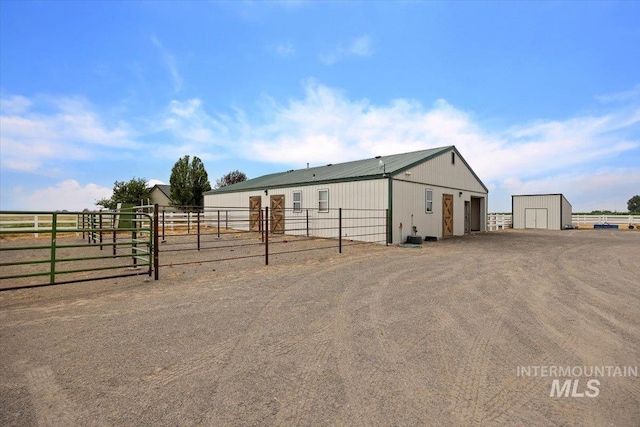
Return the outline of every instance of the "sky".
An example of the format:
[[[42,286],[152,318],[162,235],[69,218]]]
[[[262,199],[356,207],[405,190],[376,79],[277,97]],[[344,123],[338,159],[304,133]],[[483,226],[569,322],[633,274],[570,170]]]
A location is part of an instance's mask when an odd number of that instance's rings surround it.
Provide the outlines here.
[[[599,209],[627,211],[627,200],[640,192],[640,2],[436,2],[383,1],[373,2],[238,1],[228,2],[0,1],[0,210],[77,210],[96,208],[95,200],[110,196],[115,182],[139,178],[168,185],[172,166],[184,155],[201,157],[211,182],[237,168],[252,178],[263,174],[430,148],[455,145],[489,190],[489,211],[510,212],[512,194],[564,193],[577,213]]]

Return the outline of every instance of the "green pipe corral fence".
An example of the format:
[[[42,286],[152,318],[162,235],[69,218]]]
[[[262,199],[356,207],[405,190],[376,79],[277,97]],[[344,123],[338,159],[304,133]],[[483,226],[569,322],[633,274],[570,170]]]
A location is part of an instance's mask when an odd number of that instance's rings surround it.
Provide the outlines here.
[[[335,248],[342,254],[343,247],[369,243],[390,244],[390,210],[343,209],[338,208],[313,216],[310,209],[284,209],[274,212],[268,206],[256,212],[248,208],[184,207],[169,207],[173,212],[167,214],[166,207],[150,205],[125,208],[115,211],[71,212],[44,212],[0,211],[0,291],[5,290],[148,274],[158,280],[160,267],[227,261],[250,258],[263,258],[266,265],[270,264],[270,255],[281,255]],[[171,260],[171,252],[197,251],[202,254],[185,260]],[[159,262],[159,252],[169,260],[163,264]],[[241,254],[227,255],[237,249]],[[161,236],[163,245],[158,245]]]
[[[98,212],[50,212],[0,211],[0,290],[5,290],[146,274],[151,275],[157,262],[157,253],[153,253],[157,245],[157,210],[152,206],[143,206],[117,212],[108,211]]]

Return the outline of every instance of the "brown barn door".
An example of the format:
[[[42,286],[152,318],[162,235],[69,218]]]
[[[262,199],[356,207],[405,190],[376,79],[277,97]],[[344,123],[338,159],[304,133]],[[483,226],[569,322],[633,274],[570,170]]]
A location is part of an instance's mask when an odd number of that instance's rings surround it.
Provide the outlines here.
[[[270,210],[271,232],[275,234],[284,234],[284,220],[285,216],[284,211],[284,199],[285,201],[284,195],[272,195],[270,199],[270,204],[271,206]]]
[[[453,195],[447,194],[443,194],[443,237],[453,236],[453,229],[454,225],[453,216]]]
[[[471,206],[470,201],[466,201],[464,202],[465,212],[465,234],[470,234],[471,232],[471,224],[470,220],[471,214]]]
[[[250,210],[249,214],[250,230],[253,231],[260,231],[260,222],[261,200],[261,196],[251,196],[249,199],[249,204]]]

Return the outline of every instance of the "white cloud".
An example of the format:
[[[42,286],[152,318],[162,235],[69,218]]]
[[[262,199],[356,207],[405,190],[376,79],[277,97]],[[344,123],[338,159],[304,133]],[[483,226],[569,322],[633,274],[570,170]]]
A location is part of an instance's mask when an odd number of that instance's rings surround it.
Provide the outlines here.
[[[2,154],[0,163],[4,169],[51,174],[52,165],[46,165],[49,160],[61,160],[88,159],[103,151],[111,151],[135,149],[141,145],[133,140],[132,132],[125,123],[119,123],[114,126],[106,126],[99,115],[93,111],[89,103],[81,99],[66,98],[41,100],[37,103],[24,97],[2,98],[3,108],[0,118],[0,147]],[[49,111],[45,113],[32,111],[34,106],[42,106]]]
[[[292,99],[283,105],[269,98],[260,116],[252,117],[241,111],[233,118],[226,118],[224,125],[225,138],[233,156],[242,157],[255,161],[301,166],[307,162],[318,165],[455,144],[486,185],[496,190],[495,199],[505,206],[495,208],[504,210],[511,205],[506,192],[567,192],[569,197],[575,192],[577,201],[581,201],[582,183],[600,180],[608,189],[588,196],[590,201],[606,200],[601,194],[610,194],[619,202],[625,196],[617,191],[630,191],[623,185],[625,176],[636,176],[638,168],[623,172],[615,168],[590,178],[594,168],[599,169],[629,156],[640,157],[640,109],[633,106],[614,109],[598,115],[586,115],[559,121],[538,121],[516,125],[502,130],[489,130],[471,114],[440,100],[427,107],[414,100],[398,99],[383,105],[374,105],[365,99],[349,99],[343,92],[310,81],[305,86],[305,96],[301,99]],[[566,175],[568,170],[575,174],[565,187],[557,177]],[[611,176],[616,179],[615,189]]]
[[[386,105],[373,105],[366,99],[350,100],[341,92],[309,81],[304,99],[291,100],[283,106],[272,100],[269,106],[267,125],[236,128],[227,124],[229,139],[235,142],[236,154],[255,160],[289,164],[323,164],[447,145],[456,145],[482,178],[488,182],[514,176],[527,179],[587,163],[608,159],[640,147],[640,139],[630,131],[640,125],[640,115],[637,110],[623,110],[600,116],[587,116],[561,121],[538,122],[516,126],[502,131],[488,131],[468,113],[440,100],[428,108],[416,101],[402,99],[393,101]]]
[[[169,133],[170,137],[161,144],[154,147],[154,155],[159,158],[176,159],[187,154],[197,156],[204,160],[219,159],[229,151],[233,151],[229,125],[234,126],[237,135],[242,126],[241,122],[222,115],[213,116],[207,113],[201,100],[195,98],[182,101],[172,100],[162,117],[154,127],[153,131]]]
[[[323,53],[318,56],[321,62],[327,65],[331,65],[347,57],[367,57],[373,55],[373,50],[371,38],[367,35],[363,35],[352,40],[346,44],[339,44],[328,52]]]
[[[183,79],[178,69],[175,57],[166,49],[159,39],[154,36],[151,36],[151,41],[156,47],[159,51],[162,57],[164,63],[172,77],[174,90],[176,93],[180,91],[182,87],[183,83]]]
[[[609,103],[626,102],[633,101],[637,102],[640,101],[640,84],[638,84],[630,90],[617,93],[600,95],[595,99],[603,103]]]
[[[204,160],[243,159],[257,162],[281,164],[283,169],[339,162],[455,144],[491,191],[490,200],[492,210],[507,210],[510,206],[510,194],[536,192],[564,192],[579,210],[582,202],[588,207],[622,210],[633,189],[625,181],[637,185],[639,166],[622,166],[640,163],[640,108],[634,103],[607,104],[607,109],[598,114],[581,115],[563,120],[549,120],[521,123],[502,129],[491,129],[473,114],[440,100],[428,106],[412,99],[396,99],[384,104],[374,104],[366,99],[352,99],[343,91],[308,80],[304,85],[305,95],[282,102],[264,96],[256,110],[247,111],[236,108],[229,114],[210,112],[200,98],[171,101],[163,112],[146,121],[146,129],[132,129],[126,122],[110,126],[85,101],[71,98],[49,101],[50,111],[45,114],[32,111],[42,103],[22,97],[3,98],[2,125],[0,129],[3,171],[16,170],[55,174],[51,170],[59,159],[98,159],[111,152],[139,153],[141,148],[154,147],[147,152],[157,158],[175,160],[186,154],[195,155]]]
[[[160,180],[154,179],[150,179],[148,182],[148,187],[151,188],[155,186],[156,185],[165,185],[165,182],[164,182]]]
[[[605,165],[623,155],[637,155],[640,148],[640,108],[624,107],[598,115],[587,115],[560,121],[535,121],[495,131],[488,130],[471,114],[440,99],[428,108],[415,100],[399,99],[384,105],[374,105],[366,99],[350,99],[341,91],[310,81],[305,84],[305,97],[282,104],[268,98],[258,115],[251,116],[240,110],[234,117],[224,116],[213,117],[205,112],[200,100],[173,101],[170,108],[171,128],[177,139],[187,141],[186,147],[215,153],[221,150],[231,157],[241,157],[256,161],[294,165],[333,163],[447,145],[455,145],[486,184],[499,189],[513,177],[523,183],[538,182],[540,190],[556,192],[553,179],[540,181],[541,177],[555,176],[571,170],[583,173],[597,166]]]
[[[290,42],[279,43],[275,48],[275,52],[278,56],[285,57],[289,57],[294,55],[295,53],[295,49],[292,43]]]
[[[351,43],[347,46],[346,51],[348,55],[351,55],[364,57],[372,55],[373,51],[372,50],[371,40],[368,35],[364,35],[351,41]]]
[[[36,190],[27,194],[22,187],[14,187],[12,205],[19,206],[21,210],[58,210],[81,211],[86,208],[89,209],[96,209],[95,201],[102,198],[110,197],[112,193],[112,189],[91,183],[87,184],[83,186],[75,180],[71,179],[67,179],[47,188]]]
[[[21,114],[28,110],[32,103],[29,99],[23,96],[18,95],[14,95],[6,98],[0,98],[0,114],[5,115]]]

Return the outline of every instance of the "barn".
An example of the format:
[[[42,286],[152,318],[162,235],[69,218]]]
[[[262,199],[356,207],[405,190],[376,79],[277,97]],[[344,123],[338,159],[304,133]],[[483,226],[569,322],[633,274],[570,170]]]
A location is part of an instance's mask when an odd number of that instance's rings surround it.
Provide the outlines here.
[[[562,194],[535,194],[531,195],[512,195],[512,223],[514,229],[536,229],[559,230],[567,228],[572,225],[572,206]]]
[[[173,204],[170,193],[170,185],[156,184],[150,189],[149,194],[150,204],[157,204],[163,207],[167,207]]]
[[[386,234],[389,243],[403,243],[409,235],[431,236],[439,238],[476,232],[485,231],[488,200],[488,190],[454,146],[437,148],[328,165],[288,171],[266,175],[207,192],[204,197],[205,209],[209,214],[217,209],[237,208],[246,210],[248,217],[246,229],[256,229],[257,211],[269,206],[271,223],[281,227],[279,231],[289,234],[286,230],[297,230],[294,225],[310,214],[313,220],[322,222],[325,217],[328,223],[338,208],[353,212],[358,210],[362,228],[368,226],[370,233],[351,233],[355,240],[376,241],[366,235]],[[374,221],[365,217],[372,212],[378,212],[377,217],[384,216],[385,221]]]

